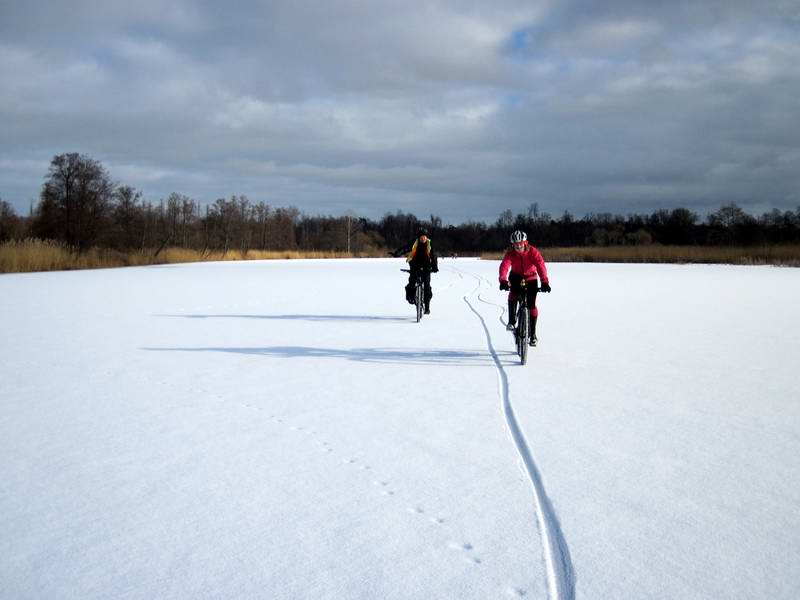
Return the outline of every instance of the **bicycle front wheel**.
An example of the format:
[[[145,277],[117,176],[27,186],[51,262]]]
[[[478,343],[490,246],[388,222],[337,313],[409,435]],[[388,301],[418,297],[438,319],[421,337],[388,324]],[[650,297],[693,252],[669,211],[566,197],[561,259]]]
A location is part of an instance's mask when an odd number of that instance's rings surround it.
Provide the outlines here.
[[[521,360],[521,364],[525,365],[527,361],[529,330],[529,325],[528,321],[530,317],[527,307],[523,306],[522,305],[518,319],[518,352]]]
[[[416,287],[415,303],[416,307],[416,319],[418,323],[422,319],[424,308],[423,290],[423,286],[418,284]]]

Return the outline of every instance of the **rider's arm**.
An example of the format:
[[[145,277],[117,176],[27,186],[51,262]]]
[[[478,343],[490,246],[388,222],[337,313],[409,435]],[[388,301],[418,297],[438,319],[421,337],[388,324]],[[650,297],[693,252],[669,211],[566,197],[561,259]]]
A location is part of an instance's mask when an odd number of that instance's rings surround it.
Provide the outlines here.
[[[511,254],[507,251],[501,262],[499,269],[499,281],[507,281],[511,267]]]
[[[407,244],[391,252],[392,256],[397,257],[404,255],[411,251],[412,245],[413,244]]]
[[[546,267],[545,262],[541,254],[537,249],[533,248],[533,261],[539,277],[542,283],[549,283],[549,280]]]

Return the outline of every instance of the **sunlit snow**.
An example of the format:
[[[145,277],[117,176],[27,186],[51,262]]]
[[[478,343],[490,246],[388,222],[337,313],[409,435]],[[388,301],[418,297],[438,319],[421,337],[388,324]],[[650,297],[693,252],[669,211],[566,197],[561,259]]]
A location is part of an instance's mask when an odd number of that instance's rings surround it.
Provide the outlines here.
[[[403,295],[402,261],[389,259],[218,263],[0,276],[0,598],[218,598],[323,599],[538,598],[796,598],[800,593],[800,408],[797,370],[800,363],[800,270],[766,267],[549,264],[553,293],[539,296],[539,344],[521,367],[504,326],[505,295],[497,289],[497,262],[447,258],[433,278],[432,314],[417,325]]]

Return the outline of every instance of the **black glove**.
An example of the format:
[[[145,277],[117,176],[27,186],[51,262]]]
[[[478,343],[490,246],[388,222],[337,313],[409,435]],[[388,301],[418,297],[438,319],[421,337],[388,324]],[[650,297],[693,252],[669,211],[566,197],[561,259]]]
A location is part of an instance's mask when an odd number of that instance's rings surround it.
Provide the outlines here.
[[[541,285],[541,291],[545,293],[549,293],[551,292],[551,288],[548,282],[543,282]]]
[[[500,281],[499,288],[504,291],[510,291],[509,282],[504,280]]]
[[[438,270],[438,266],[433,266],[432,268],[432,272],[434,273],[438,273],[439,269]]]

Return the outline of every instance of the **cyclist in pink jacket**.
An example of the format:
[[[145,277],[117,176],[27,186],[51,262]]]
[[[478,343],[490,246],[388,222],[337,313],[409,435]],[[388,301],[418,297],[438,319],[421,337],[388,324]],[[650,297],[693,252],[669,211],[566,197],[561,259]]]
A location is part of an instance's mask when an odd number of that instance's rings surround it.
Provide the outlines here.
[[[509,315],[507,329],[511,331],[516,326],[517,299],[522,292],[520,282],[524,279],[527,283],[525,290],[531,315],[530,324],[530,345],[535,346],[537,342],[536,333],[536,325],[538,313],[535,302],[539,286],[537,280],[541,278],[541,291],[547,293],[551,291],[547,271],[543,257],[537,249],[529,244],[526,233],[518,230],[513,232],[510,239],[512,245],[506,252],[499,267],[499,274],[500,290],[509,290],[508,301]]]

